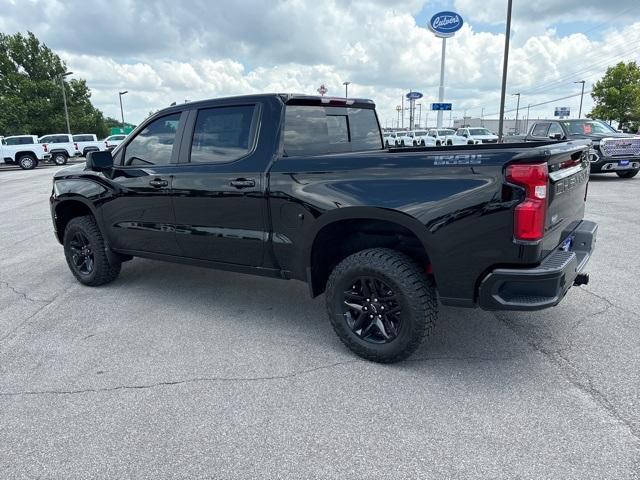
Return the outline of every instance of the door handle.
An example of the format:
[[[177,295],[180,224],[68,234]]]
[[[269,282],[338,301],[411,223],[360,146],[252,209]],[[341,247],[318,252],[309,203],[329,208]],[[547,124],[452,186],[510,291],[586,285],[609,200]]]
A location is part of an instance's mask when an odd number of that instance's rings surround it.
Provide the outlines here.
[[[244,188],[256,187],[255,186],[255,181],[252,179],[239,178],[237,179],[230,181],[230,185],[239,189]]]
[[[160,179],[154,179],[149,182],[149,185],[155,188],[160,188],[168,186],[168,181]]]

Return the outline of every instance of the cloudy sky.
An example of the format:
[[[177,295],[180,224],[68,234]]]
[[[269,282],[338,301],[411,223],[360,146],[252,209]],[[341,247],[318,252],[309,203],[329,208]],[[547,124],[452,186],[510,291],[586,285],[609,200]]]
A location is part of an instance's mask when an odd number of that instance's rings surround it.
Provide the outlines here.
[[[397,2],[380,0],[268,1],[246,0],[225,1],[219,0],[0,0],[0,32],[11,33],[30,30],[59,53],[76,76],[86,79],[93,93],[93,102],[107,115],[119,118],[118,90],[130,91],[124,98],[126,120],[136,123],[171,102],[259,92],[290,92],[314,94],[321,82],[329,88],[329,95],[344,95],[343,81],[351,81],[349,95],[375,99],[384,126],[396,120],[395,108],[403,94],[411,89],[425,93],[423,115],[437,96],[441,42],[426,27],[429,17],[440,10],[454,10],[461,14],[466,24],[456,37],[447,41],[446,98],[454,104],[453,118],[482,114],[497,117],[507,0],[408,0]],[[531,117],[552,115],[554,106],[568,106],[577,112],[579,96],[555,101],[580,92],[580,86],[572,82],[585,79],[587,92],[608,66],[618,61],[640,60],[640,2],[636,0],[514,0],[508,93],[521,92],[521,108],[549,101],[547,105],[531,108]],[[507,109],[515,109],[516,97],[508,97]],[[585,94],[585,110],[591,107],[591,98]]]

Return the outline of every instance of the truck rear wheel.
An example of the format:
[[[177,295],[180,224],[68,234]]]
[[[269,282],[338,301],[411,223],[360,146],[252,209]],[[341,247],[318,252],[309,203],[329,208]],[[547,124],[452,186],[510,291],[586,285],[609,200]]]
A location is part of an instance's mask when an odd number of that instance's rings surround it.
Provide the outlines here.
[[[65,153],[58,152],[53,154],[52,159],[55,164],[59,166],[63,166],[67,163],[68,157]]]
[[[36,157],[30,154],[23,154],[18,158],[17,162],[21,169],[28,170],[36,168],[38,164],[38,161]]]
[[[88,215],[74,218],[70,220],[65,229],[63,241],[65,255],[69,268],[78,281],[89,286],[99,286],[115,280],[121,271],[121,263],[111,263],[106,254],[104,240],[93,216]]]
[[[343,343],[356,354],[368,360],[383,363],[392,363],[407,359],[433,330],[437,316],[437,298],[434,285],[417,263],[403,253],[390,249],[377,248],[360,251],[348,257],[338,264],[329,277],[326,290],[327,309],[334,330]]]
[[[619,177],[622,178],[629,179],[634,177],[638,174],[640,170],[631,170],[629,171],[624,171],[616,172]]]

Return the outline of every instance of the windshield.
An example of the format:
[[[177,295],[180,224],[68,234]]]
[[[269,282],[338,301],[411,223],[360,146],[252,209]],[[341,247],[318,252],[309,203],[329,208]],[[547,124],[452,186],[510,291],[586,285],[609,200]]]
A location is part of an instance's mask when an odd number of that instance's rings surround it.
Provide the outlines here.
[[[438,135],[442,136],[453,135],[455,131],[447,129],[442,129],[444,130],[438,130]]]
[[[492,135],[492,133],[488,130],[484,128],[470,128],[469,131],[471,135]]]
[[[615,129],[614,129],[604,122],[597,120],[582,120],[580,121],[566,121],[562,123],[570,134],[580,135],[601,134],[617,133]]]

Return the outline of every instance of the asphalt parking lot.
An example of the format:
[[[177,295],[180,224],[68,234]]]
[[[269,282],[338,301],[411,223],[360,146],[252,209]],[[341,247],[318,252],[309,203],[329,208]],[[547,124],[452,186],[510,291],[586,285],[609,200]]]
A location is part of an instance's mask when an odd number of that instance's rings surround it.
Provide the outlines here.
[[[361,361],[344,348],[330,328],[322,298],[309,300],[306,285],[137,259],[125,264],[117,281],[97,290],[79,285],[68,270],[61,247],[53,237],[48,204],[53,166],[29,171],[5,168],[0,173],[0,478],[413,478],[628,479],[640,477],[640,258],[638,254],[640,178],[622,181],[615,176],[593,177],[590,185],[587,217],[600,224],[597,250],[590,263],[591,284],[573,289],[558,307],[544,312],[499,314],[443,307],[437,332],[410,361],[388,367]]]

